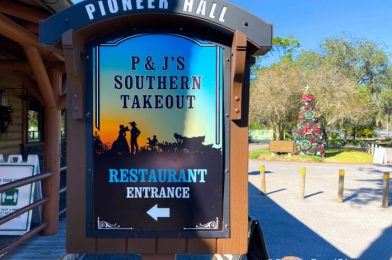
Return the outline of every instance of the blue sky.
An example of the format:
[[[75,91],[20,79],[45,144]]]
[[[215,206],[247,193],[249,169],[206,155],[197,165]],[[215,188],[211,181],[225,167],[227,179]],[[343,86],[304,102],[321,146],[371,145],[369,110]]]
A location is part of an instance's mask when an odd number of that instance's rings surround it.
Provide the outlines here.
[[[274,36],[285,37],[292,35],[299,40],[304,48],[317,50],[320,43],[327,38],[337,37],[341,36],[345,33],[354,37],[369,39],[377,43],[388,52],[391,58],[392,52],[392,0],[229,0],[228,2],[250,11],[257,16],[266,21],[274,24]],[[80,0],[74,0],[74,2],[80,2]]]
[[[283,0],[230,0],[230,2],[247,10],[251,10],[251,12],[264,20],[273,24],[274,28],[274,36],[286,37],[292,35],[299,40],[305,49],[317,49],[320,43],[327,38],[343,36],[344,32],[353,37],[364,38],[371,40],[377,43],[392,55],[392,0],[297,0],[293,1]]]

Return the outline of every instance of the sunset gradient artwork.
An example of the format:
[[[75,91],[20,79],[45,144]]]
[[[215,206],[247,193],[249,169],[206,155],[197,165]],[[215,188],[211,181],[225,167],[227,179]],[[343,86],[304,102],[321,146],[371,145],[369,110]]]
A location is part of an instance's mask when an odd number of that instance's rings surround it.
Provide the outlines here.
[[[222,126],[222,115],[221,111],[223,82],[221,72],[216,69],[221,61],[222,51],[220,47],[181,36],[166,34],[151,35],[145,34],[116,40],[98,45],[94,52],[95,70],[94,83],[94,132],[98,133],[102,141],[110,147],[118,135],[120,125],[129,126],[130,122],[135,122],[141,133],[138,141],[140,146],[146,145],[149,137],[156,135],[159,141],[174,142],[174,132],[186,137],[205,136],[205,144],[211,144],[216,148],[221,148]],[[162,106],[162,108],[156,108],[156,96],[163,96],[162,103],[169,102],[172,107]],[[148,103],[144,104],[145,95],[151,96]],[[178,108],[178,103],[183,104],[184,108]],[[126,136],[129,140],[129,131]],[[133,100],[137,95],[137,101]],[[172,96],[167,100],[167,96]]]

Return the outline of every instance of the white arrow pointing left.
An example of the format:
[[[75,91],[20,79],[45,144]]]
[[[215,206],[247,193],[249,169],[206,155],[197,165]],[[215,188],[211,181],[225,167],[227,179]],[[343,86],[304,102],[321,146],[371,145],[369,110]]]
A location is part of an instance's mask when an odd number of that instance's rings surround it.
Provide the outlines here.
[[[155,204],[152,208],[147,211],[147,214],[151,216],[155,221],[158,221],[158,218],[169,218],[170,216],[170,208],[158,208],[158,204]]]

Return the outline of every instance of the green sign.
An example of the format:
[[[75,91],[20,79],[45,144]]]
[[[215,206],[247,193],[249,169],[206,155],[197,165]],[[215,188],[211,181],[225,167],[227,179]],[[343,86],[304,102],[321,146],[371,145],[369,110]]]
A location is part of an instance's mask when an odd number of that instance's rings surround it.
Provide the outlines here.
[[[19,191],[18,189],[14,189],[0,194],[0,205],[3,206],[16,206],[18,203],[18,199]]]

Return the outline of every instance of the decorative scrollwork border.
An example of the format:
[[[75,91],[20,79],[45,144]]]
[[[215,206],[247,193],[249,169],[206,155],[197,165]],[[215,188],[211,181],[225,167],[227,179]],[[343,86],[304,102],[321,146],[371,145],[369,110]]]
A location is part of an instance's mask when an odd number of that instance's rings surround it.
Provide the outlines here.
[[[97,219],[97,226],[98,230],[133,230],[133,228],[121,228],[121,226],[116,223],[112,224],[106,221],[101,221],[99,216]]]
[[[191,228],[182,228],[185,230],[218,230],[219,228],[219,218],[217,217],[215,221],[211,221],[205,224],[201,224],[201,223],[195,226],[197,227]]]

